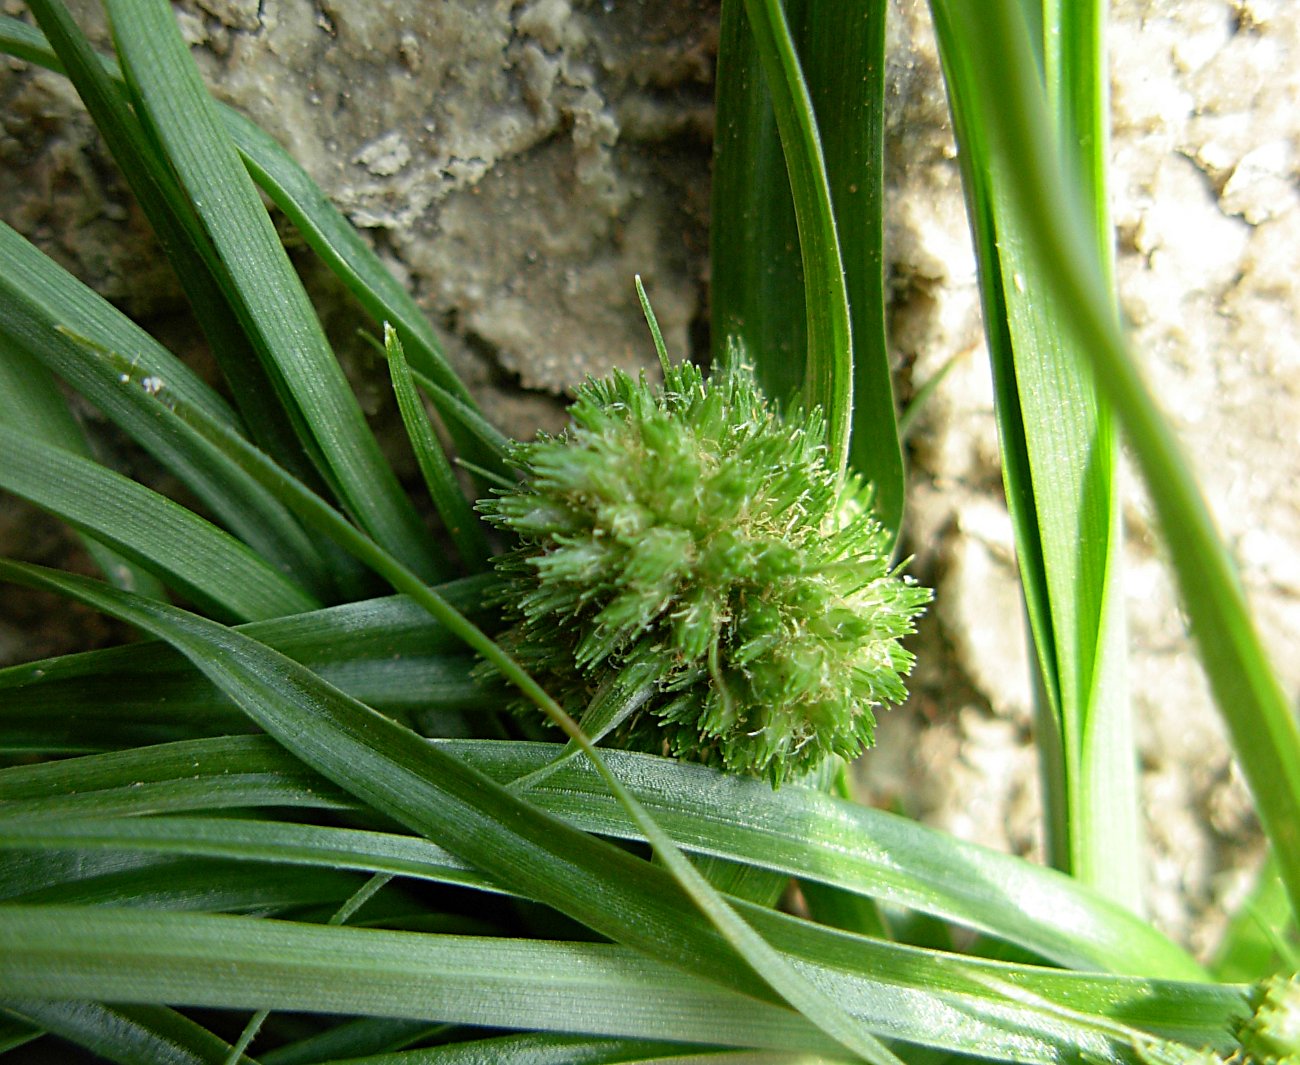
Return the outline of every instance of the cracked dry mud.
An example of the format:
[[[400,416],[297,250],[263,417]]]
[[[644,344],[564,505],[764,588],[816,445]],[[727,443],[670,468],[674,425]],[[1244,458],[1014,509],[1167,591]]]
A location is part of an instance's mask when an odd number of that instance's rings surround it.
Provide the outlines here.
[[[630,280],[643,274],[673,353],[699,350],[707,317],[707,219],[716,4],[674,1],[183,0],[176,11],[211,86],[277,136],[375,245],[438,325],[454,362],[499,424],[521,435],[563,422],[558,396],[588,372],[654,363]],[[1119,290],[1147,376],[1192,456],[1290,692],[1300,690],[1300,497],[1297,152],[1300,97],[1300,32],[1285,0],[1118,0],[1112,12],[1115,211]],[[895,0],[891,11],[887,172],[892,345],[902,399],[955,355],[957,365],[933,397],[911,441],[912,489],[908,531],[919,575],[937,586],[937,604],[922,629],[912,703],[884,718],[878,748],[861,764],[864,793],[968,837],[1031,855],[1038,850],[1028,667],[966,224],[943,94],[922,2]],[[1153,916],[1201,953],[1212,945],[1224,899],[1237,898],[1259,853],[1258,830],[1185,636],[1145,502],[1130,475],[1126,582]],[[180,298],[73,95],[61,80],[9,61],[0,66],[0,216],[202,366]],[[111,626],[6,588],[0,607],[0,656],[10,661],[112,638]],[[360,313],[304,254],[296,254],[366,406],[396,441],[387,386],[354,336]],[[40,561],[85,565],[53,523],[7,501],[0,505],[0,547]],[[113,461],[135,474],[146,468],[135,451],[114,440]],[[101,42],[106,34],[91,2],[72,4]]]

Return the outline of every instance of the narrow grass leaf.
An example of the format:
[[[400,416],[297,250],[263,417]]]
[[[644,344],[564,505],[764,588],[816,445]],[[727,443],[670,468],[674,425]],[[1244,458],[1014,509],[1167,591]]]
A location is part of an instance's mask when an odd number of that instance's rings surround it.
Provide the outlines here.
[[[147,691],[137,700],[125,699],[122,704],[105,699],[102,706],[88,686],[76,685],[76,693],[69,695],[57,691],[49,702],[39,695],[21,690],[0,700],[0,752],[19,764],[33,757],[66,756],[118,750],[215,735],[236,735],[257,730],[232,704],[210,706],[200,699],[177,706],[152,701]],[[103,690],[112,691],[111,683],[104,684]]]
[[[258,1054],[261,1065],[317,1065],[321,1063],[337,1063],[343,1060],[377,1056],[386,1052],[397,1051],[418,1042],[425,1042],[456,1031],[453,1026],[396,1018],[355,1018]]]
[[[715,125],[710,236],[710,295],[712,356],[715,364],[724,358],[733,337],[753,363],[765,393],[785,403],[802,387],[808,346],[804,290],[804,271],[789,181],[757,47],[741,0],[722,4],[716,78]]]
[[[46,884],[6,897],[7,903],[92,906],[113,905],[154,911],[247,913],[261,916],[287,912],[310,906],[336,905],[363,883],[356,875],[318,868],[310,870],[254,866],[241,862],[206,859],[179,858],[139,868],[112,871],[63,883]]]
[[[0,899],[8,900],[29,892],[56,885],[68,885],[106,875],[171,864],[176,858],[164,854],[141,852],[130,853],[114,849],[60,849],[42,847],[38,849],[20,849],[12,852],[0,870]]]
[[[1112,893],[1140,911],[1142,883],[1142,853],[1137,813],[1139,805],[1133,724],[1125,674],[1127,633],[1122,602],[1121,513],[1114,456],[1116,431],[1108,407],[1099,405],[1097,434],[1106,440],[1110,456],[1109,491],[1110,543],[1102,584],[1094,674],[1079,747],[1075,803],[1084,809],[1072,829],[1072,845],[1087,880],[1107,883]],[[1063,169],[1077,189],[1095,244],[1097,262],[1108,287],[1112,286],[1115,236],[1111,220],[1108,168],[1110,152],[1109,79],[1105,38],[1107,7],[1103,0],[1086,0],[1065,4],[1057,0],[1043,0],[1042,24],[1044,81]],[[1074,353],[1074,364],[1082,369],[1086,361]]]
[[[42,364],[0,334],[0,422],[31,439],[55,446],[86,458],[91,456],[85,437],[60,393],[52,376]],[[116,586],[155,598],[162,597],[162,586],[153,575],[109,549],[93,537],[82,537],[86,548],[105,577]]]
[[[1231,919],[1220,940],[1212,968],[1215,978],[1224,981],[1248,982],[1262,979],[1275,973],[1300,970],[1300,937],[1275,858],[1270,854],[1258,871],[1253,889]]]
[[[316,669],[340,661],[456,651],[462,642],[406,596],[394,595],[348,603],[300,614],[237,626],[239,632]],[[0,669],[0,692],[29,685],[155,671],[159,676],[178,671],[192,673],[196,670],[185,657],[162,641],[150,640],[134,644],[65,655]],[[492,612],[483,602],[498,585],[495,575],[486,574],[437,585],[436,592],[455,610],[473,618],[491,617]]]
[[[472,437],[476,445],[475,451],[478,462],[473,462],[460,456],[466,468],[482,467],[489,477],[506,478],[508,471],[504,460],[510,446],[510,440],[494,426],[475,408],[441,387],[428,376],[412,367],[412,377],[429,398],[449,426],[458,426]]]
[[[197,772],[181,778],[147,782],[134,781],[124,785],[80,794],[46,795],[8,800],[3,807],[5,817],[33,821],[85,817],[129,817],[209,811],[241,810],[260,807],[355,810],[360,806],[345,793],[312,775],[302,785],[280,772],[259,772],[240,768],[221,780],[212,780]],[[177,745],[201,741],[182,740]],[[109,755],[130,752],[105,752]]]
[[[1125,644],[1118,562],[1119,529],[1114,431],[1081,355],[1058,326],[1060,316],[1052,292],[1039,289],[1039,276],[1007,200],[1020,177],[1020,160],[997,151],[971,101],[972,95],[1007,92],[1007,85],[980,79],[966,52],[980,45],[953,32],[940,5],[936,5],[936,23],[968,184],[976,187],[970,195],[983,284],[997,286],[985,295],[986,325],[998,386],[998,419],[1007,457],[1004,466],[1008,500],[1015,500],[1018,553],[1026,559],[1025,584],[1043,582],[1027,594],[1048,712],[1056,719],[1043,723],[1044,764],[1055,778],[1048,785],[1050,843],[1055,863],[1135,909],[1141,906],[1140,850],[1137,840],[1136,769],[1124,667]],[[1044,90],[1028,76],[1017,84],[1042,99]],[[1095,258],[1093,246],[1070,251]]]
[[[1004,493],[1014,530],[1021,587],[1035,658],[1035,694],[1037,735],[1047,843],[1059,868],[1069,860],[1062,842],[1068,840],[1066,780],[1060,685],[1047,680],[1058,676],[1052,616],[1023,420],[1019,414],[1020,400],[1016,382],[1007,307],[1000,268],[996,254],[997,239],[987,175],[970,165],[971,153],[960,153],[968,214],[977,255],[977,268],[986,340],[989,349],[1002,462]],[[968,120],[965,97],[955,93],[949,95],[949,106],[958,143],[974,144],[981,131]],[[961,49],[939,49],[948,84],[968,81]],[[933,11],[942,41],[944,33],[941,11]]]
[[[182,40],[170,5],[151,0],[109,0],[107,7],[123,69],[146,124],[164,148],[228,275],[227,292],[304,443],[321,465],[320,472],[363,527],[426,578],[442,569],[428,538],[371,433],[247,172]]]
[[[259,443],[301,477],[308,472],[306,460],[277,404],[271,381],[243,334],[213,272],[221,268],[167,161],[145,133],[119,82],[115,82],[60,0],[33,0],[28,4],[114,158],[170,262],[239,409]]]
[[[1054,973],[1050,970],[995,965],[858,938],[818,934],[817,941],[793,952],[824,987],[829,980],[836,996],[877,1029],[903,1039],[970,1052],[989,1053],[1019,1046],[1024,1060],[1055,1061],[1053,1047],[1105,1047],[1096,1037],[1118,1035],[1122,1044],[1140,1034],[1126,1025],[1137,1025],[1173,1037],[1225,1046],[1228,1020],[1245,1007],[1240,989],[1153,983]],[[196,839],[212,841],[239,829],[218,823],[179,819],[165,832],[150,818],[117,827],[127,842],[157,840],[167,834],[183,847],[186,827],[197,829]],[[778,942],[806,935],[805,924],[750,906]],[[263,835],[255,824],[247,824],[242,831],[258,837],[269,861],[278,840],[274,833]],[[91,846],[109,840],[110,826],[97,836],[88,821],[81,828]],[[1058,1023],[1064,1005],[1074,1009],[1063,1026]],[[289,838],[288,855],[298,856],[302,849]],[[59,825],[52,825],[54,845],[60,845]],[[459,882],[453,875],[446,882],[473,884],[472,877]],[[419,863],[411,863],[410,872],[421,876]],[[1001,1014],[1006,1032],[995,1019]]]
[[[137,914],[127,910],[0,906],[0,994],[60,999],[98,995],[120,1002],[161,1001],[228,1008],[291,1010],[404,1017],[503,1027],[516,1027],[788,1049],[830,1049],[814,1027],[791,1011],[730,992],[610,945],[438,936],[311,925],[219,915]]]
[[[1238,995],[1206,988],[1193,1007],[1178,1005],[1189,994],[1188,985],[1162,985],[1100,978],[1054,978],[1050,970],[1001,966],[874,941],[818,933],[815,942],[798,944],[795,937],[807,934],[807,925],[749,906],[748,913],[763,923],[767,932],[786,937],[785,949],[805,967],[820,963],[892,986],[977,995],[1000,982],[1002,987],[984,1003],[967,1001],[956,1010],[980,1018],[983,1010],[1006,1006],[1006,987],[1035,986],[1053,1002],[1074,1002],[1098,1020],[1079,1021],[1084,1030],[1108,1015],[1180,1030],[1190,1025],[1194,1036],[1201,1038],[1241,1003]],[[219,854],[275,863],[329,864],[344,868],[381,870],[387,873],[493,890],[490,884],[433,845],[419,839],[343,829],[222,819],[141,818],[125,820],[44,822],[38,826],[15,818],[0,823],[0,839],[6,847],[21,846],[154,848],[162,853]],[[922,1017],[885,1020],[892,1009],[881,1000],[873,1010],[874,1023],[903,1038],[924,1041]],[[992,1036],[986,1031],[963,1043],[954,1029],[932,1033],[938,1045],[966,1048],[985,1047]],[[1077,1025],[1052,1037],[1072,1042],[1085,1037]],[[1195,1010],[1211,1010],[1204,1031],[1197,1026]],[[899,992],[876,987],[871,996],[897,996]],[[955,1014],[946,1024],[961,1026]],[[1050,1024],[1039,1036],[1052,1034]]]
[[[875,507],[885,526],[896,531],[903,515],[902,469],[884,330],[882,205],[883,47],[884,7],[873,3],[821,3],[793,0],[783,5],[817,121],[845,275],[853,348],[853,410],[850,463],[877,487]],[[802,385],[808,331],[800,241],[788,173],[757,45],[741,3],[723,4],[718,61],[711,241],[711,298],[714,360],[723,355],[728,337],[738,337],[768,394],[784,400]],[[828,297],[819,289],[814,298],[822,302]]]
[[[521,1033],[482,1039],[472,1039],[404,1052],[333,1061],[328,1065],[380,1065],[479,1065],[488,1061],[496,1065],[615,1065],[656,1060],[686,1065],[697,1060],[742,1063],[790,1062],[800,1060],[812,1065],[807,1056],[791,1052],[711,1051],[678,1043],[641,1041],[546,1033]]]
[[[342,925],[391,881],[391,876],[387,874],[374,874],[360,886],[335,910],[326,923],[331,926]],[[271,1011],[264,1008],[255,1012],[249,1020],[227,1056],[223,1065],[238,1065],[239,1059],[257,1037],[270,1017]]]
[[[935,831],[913,821],[829,796],[815,789],[790,785],[774,792],[763,783],[653,756],[606,750],[605,760],[655,820],[684,848],[809,879],[939,916],[999,936],[1067,966],[1169,978],[1204,979],[1205,973],[1186,952],[1142,920],[1063,875]],[[549,745],[453,740],[438,743],[502,783],[537,775],[528,792],[530,800],[590,831],[627,838],[641,836],[590,767],[578,761],[551,767]]]
[[[843,1047],[872,1065],[902,1065],[901,1060],[842,1004],[768,942],[697,870],[658,824],[610,771],[587,738],[575,727],[575,737],[610,790],[637,825],[659,859],[702,914],[742,958],[790,1005]],[[755,907],[758,914],[772,912],[762,907]]]
[[[1104,0],[1041,0],[1043,55],[1048,111],[1056,127],[1064,167],[1076,179],[1081,202],[1086,203],[1101,265],[1108,280],[1112,273],[1114,234],[1111,222],[1108,170],[1110,147],[1109,85],[1105,44],[1107,7]]]
[[[1094,970],[1194,980],[1205,973],[1178,947],[1122,908],[1099,898],[1058,873],[934,832],[916,823],[793,786],[774,792],[761,783],[728,777],[710,769],[624,752],[606,751],[610,767],[681,848],[829,885],[915,909],[999,936],[1060,963]],[[159,818],[93,825],[80,821],[108,803],[121,812],[133,783],[141,787],[139,812],[155,812],[164,801],[186,810],[277,802],[282,792],[270,790],[277,752],[260,736],[164,746],[132,757],[84,758],[50,767],[20,767],[0,772],[0,799],[36,799],[12,810],[0,805],[3,846],[25,847],[42,841],[59,846],[113,845],[199,855],[336,863],[348,868],[439,877],[464,868],[437,848],[399,836],[338,834],[344,830],[282,825],[251,827],[238,822],[170,824]],[[590,767],[581,762],[553,766],[554,746],[486,741],[439,741],[439,745],[503,785],[532,780],[529,801],[585,830],[630,840],[644,838]],[[297,765],[284,755],[284,795],[311,790]],[[243,749],[250,766],[244,777],[231,777]],[[200,806],[204,781],[213,786],[210,807]],[[57,817],[78,817],[78,823],[46,824]],[[346,861],[348,849],[365,860],[359,865]],[[176,785],[170,792],[154,787],[169,781]],[[318,788],[322,800],[334,792]]]
[[[8,15],[0,15],[0,51],[19,59],[63,73],[63,67],[41,31],[28,23]],[[112,60],[102,59],[106,65],[116,71],[116,65]]]
[[[0,906],[0,993],[60,999],[101,996],[119,1002],[168,1000],[178,1004],[376,1014],[546,1030],[835,1052],[807,1020],[785,1009],[735,993],[613,945],[418,934],[300,924],[235,916],[150,913],[111,908]],[[1065,1054],[1085,1053],[1105,1062],[1126,1060],[1123,1041],[1141,1039],[1143,1030],[1222,1048],[1230,1043],[1226,1025],[1246,1008],[1242,989],[1192,985],[1164,985],[1041,970],[1029,993],[1014,990],[1024,973],[1009,967],[958,959],[936,968],[927,952],[910,952],[929,967],[928,994],[895,985],[906,949],[847,936],[825,965],[804,963],[818,983],[866,1023],[893,1036],[978,1054],[1053,1065]],[[845,956],[862,948],[895,956],[882,979],[861,963],[844,967]],[[800,922],[767,911],[771,934],[781,937],[780,924],[796,930]]]
[[[405,429],[431,497],[465,567],[473,573],[489,568],[491,552],[482,522],[467,500],[420,401],[398,334],[390,324],[385,323],[385,347],[394,392]]]
[[[849,305],[827,174],[811,101],[781,4],[776,0],[745,0],[745,8],[770,96],[788,172],[804,268],[805,307],[808,333],[803,397],[806,402],[820,405],[826,414],[829,458],[834,468],[843,471],[847,462],[853,397],[853,357]]]
[[[212,1065],[224,1059],[230,1048],[223,1040],[187,1017],[164,1007],[141,1005],[109,1005],[95,1002],[51,1001],[20,998],[7,1000],[3,1007],[11,1016],[18,1017],[110,1061],[128,1065]],[[258,1065],[252,1059],[242,1056],[239,1060],[249,1065]]]
[[[187,656],[269,732],[325,777],[343,782],[355,797],[399,820],[515,887],[602,931],[692,971],[702,971],[749,992],[763,993],[763,984],[745,969],[686,901],[668,874],[607,843],[600,842],[541,812],[396,723],[345,696],[296,663],[231,630],[191,614],[124,595],[90,581],[5,560],[0,566],[4,578],[56,588],[166,640]]]
[[[170,389],[187,403],[232,426],[238,426],[238,419],[226,403],[193,372],[109,303],[65,271],[8,226],[0,223],[0,309],[6,334],[81,392],[88,392],[81,383],[90,377],[88,359],[52,361],[31,350],[57,337],[88,336],[107,349],[128,353],[130,362],[140,377],[155,377],[167,381]],[[99,407],[101,397],[88,395]]]
[[[1255,630],[1237,574],[1172,433],[1140,379],[1115,316],[1103,274],[1094,255],[1078,256],[1078,248],[1091,247],[1071,189],[1062,178],[1038,91],[1031,83],[1032,67],[1020,14],[1008,0],[982,5],[979,14],[949,0],[934,0],[934,10],[957,38],[980,45],[968,50],[974,78],[1003,86],[996,99],[976,94],[969,99],[999,158],[1017,159],[1019,179],[1008,191],[1006,207],[1012,213],[1040,284],[1054,295],[1059,330],[1070,336],[1072,348],[1087,360],[1098,388],[1116,412],[1150,492],[1202,662],[1280,865],[1293,908],[1300,909],[1300,727]]]
[[[242,733],[255,728],[216,686],[171,647],[154,640],[44,660],[0,669],[0,750],[79,753],[161,743],[199,736]],[[326,680],[369,705],[393,714],[414,714],[431,710],[477,710],[496,705],[469,676],[470,660],[459,641],[410,600],[395,596],[349,604],[238,627],[242,631],[317,671]],[[438,591],[457,610],[475,616],[482,614],[486,597],[497,581],[491,574],[440,585]]]
[[[36,360],[86,398],[163,465],[172,471],[218,520],[269,561],[287,573],[295,574],[314,591],[330,589],[332,581],[315,547],[284,509],[189,427],[167,417],[166,412],[137,382],[165,382],[169,393],[232,428],[238,419],[221,398],[190,370],[110,304],[50,260],[10,228],[0,222],[0,331],[12,345]],[[122,367],[107,352],[122,352]]]
[[[938,369],[916,387],[906,408],[899,416],[897,426],[900,440],[907,440],[915,428],[920,417],[933,396],[948,375],[969,353],[969,349],[954,353]]]
[[[588,703],[580,722],[581,728],[592,744],[598,744],[650,698],[657,689],[657,663],[642,660],[629,663],[604,681]],[[521,795],[550,776],[565,764],[583,753],[580,745],[571,738],[558,753],[535,770],[527,770],[520,775],[506,776],[513,791]]]
[[[813,880],[799,879],[798,884],[799,893],[807,908],[809,918],[819,924],[877,938],[909,942],[893,933],[892,925],[887,924],[879,906],[873,899]]]
[[[239,620],[268,618],[310,610],[320,606],[307,592],[267,564],[249,548],[183,507],[146,488],[87,459],[36,440],[0,424],[0,449],[7,459],[0,467],[0,487],[50,511],[86,534],[96,537],[193,599]]]
[[[671,366],[671,360],[668,352],[652,306],[644,288],[640,275],[634,275],[634,284],[642,311],[651,335],[654,346],[663,372],[666,376]]]
[[[873,507],[883,524],[897,535],[904,511],[904,473],[886,332],[884,278],[884,152],[885,35],[886,6],[873,0],[838,0],[830,3],[804,3],[802,15],[788,14],[819,128],[844,271],[851,322],[854,379],[849,464],[874,486]]]
[[[252,727],[224,695],[195,670],[152,675],[148,672],[36,683],[7,689],[0,703],[0,749],[39,751],[85,752],[164,742],[168,739],[248,732]],[[481,711],[500,707],[499,697],[483,692],[469,674],[476,660],[467,654],[405,656],[392,660],[357,658],[314,667],[322,678],[361,701],[394,716],[423,716],[429,712]]]
[[[63,760],[12,766],[0,771],[0,794],[6,819],[92,816],[134,816],[190,809],[218,810],[227,805],[239,807],[274,806],[326,809],[356,806],[345,793],[293,759],[286,759],[283,750],[263,737],[234,736],[187,741]]]
[[[430,323],[405,287],[382,265],[375,253],[302,168],[272,137],[237,111],[221,107],[221,117],[252,178],[295,227],[309,245],[378,323],[392,322],[414,368],[430,377],[437,385],[472,408],[477,409],[469,391],[447,361]]]
[[[1099,400],[1096,430],[1109,471],[1097,486],[1109,491],[1105,504],[1109,526],[1109,541],[1101,577],[1094,661],[1078,754],[1076,803],[1083,810],[1074,827],[1072,845],[1086,881],[1097,883],[1140,913],[1142,906],[1143,859],[1138,820],[1139,800],[1132,712],[1126,677],[1127,633],[1123,604],[1122,521],[1117,470],[1117,430],[1108,406]],[[1063,4],[1056,0],[1044,0],[1043,26],[1045,82],[1049,115],[1053,116],[1063,169],[1075,184],[1092,230],[1097,260],[1108,287],[1112,285],[1115,236],[1111,222],[1109,182],[1109,78],[1105,40],[1106,4],[1097,0]],[[1081,353],[1071,352],[1069,364],[1079,373],[1087,374]]]
[[[234,1008],[306,1009],[315,1012],[376,1014],[502,1027],[519,1027],[751,1047],[828,1049],[826,1041],[796,1013],[719,988],[606,944],[567,944],[528,940],[465,938],[306,925],[218,915],[146,914],[143,920],[128,910],[0,907],[0,993],[60,998],[101,993],[118,1001],[159,1000]]]
[[[434,382],[429,394],[461,451],[479,464],[497,465],[500,457],[495,446],[495,431],[485,422],[474,399],[449,363],[429,322],[404,286],[397,281],[347,220],[305,172],[270,136],[237,111],[222,107],[220,114],[252,178],[293,224],[313,250],[377,322],[392,322],[414,371]],[[469,416],[457,417],[458,408]]]

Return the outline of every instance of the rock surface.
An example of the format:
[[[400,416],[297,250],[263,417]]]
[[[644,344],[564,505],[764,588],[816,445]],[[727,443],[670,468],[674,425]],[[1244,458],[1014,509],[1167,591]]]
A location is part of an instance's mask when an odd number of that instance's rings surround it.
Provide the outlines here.
[[[693,351],[706,323],[707,211],[716,5],[676,2],[509,0],[186,0],[176,6],[184,31],[217,95],[247,112],[288,147],[412,289],[446,340],[451,358],[500,424],[520,435],[562,423],[559,395],[587,373],[654,362],[629,281],[643,274],[672,352]],[[1300,371],[1296,149],[1300,110],[1300,32],[1285,0],[1118,0],[1111,27],[1118,283],[1146,374],[1189,451],[1292,693],[1300,687],[1300,663],[1286,637],[1300,630]],[[902,398],[955,359],[913,435],[909,535],[919,574],[937,585],[938,602],[918,642],[922,658],[910,707],[888,716],[863,769],[864,791],[966,836],[1029,854],[1039,847],[1029,673],[968,234],[945,102],[923,2],[895,0],[890,27],[888,173],[892,340]],[[1126,590],[1131,613],[1132,678],[1142,750],[1152,913],[1202,953],[1212,945],[1219,898],[1238,893],[1258,849],[1257,829],[1187,642],[1145,502],[1131,477]],[[200,362],[176,289],[73,95],[61,79],[8,62],[0,68],[0,216],[173,345]],[[369,410],[389,414],[386,388],[353,336],[362,316],[303,256],[301,262]],[[13,659],[70,645],[55,633],[24,644],[31,606],[6,591],[0,618],[0,653]],[[4,547],[32,556],[32,528],[41,530],[41,555],[53,558],[49,525],[8,504],[0,516]],[[101,43],[106,29],[87,1],[73,6]]]

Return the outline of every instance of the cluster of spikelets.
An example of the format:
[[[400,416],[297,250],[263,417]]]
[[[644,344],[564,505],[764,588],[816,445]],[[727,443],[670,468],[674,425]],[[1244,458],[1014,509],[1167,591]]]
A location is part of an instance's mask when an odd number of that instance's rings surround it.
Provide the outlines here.
[[[579,388],[567,433],[516,445],[511,460],[523,475],[519,487],[478,504],[488,520],[517,537],[517,547],[500,560],[509,630],[502,641],[576,718],[615,675],[651,677],[650,694],[613,736],[620,746],[675,755],[780,782],[811,770],[832,753],[851,759],[872,742],[875,707],[901,701],[913,657],[899,643],[930,596],[891,566],[888,534],[870,517],[869,496],[859,483],[845,485],[826,461],[823,420],[817,411],[781,416],[764,398],[750,370],[737,360],[706,378],[690,362],[667,367],[662,388],[619,372]]]
[[[1300,974],[1275,975],[1255,986],[1250,999],[1252,1014],[1240,1027],[1238,1035],[1249,1061],[1257,1062],[1261,1065],[1300,1065]]]

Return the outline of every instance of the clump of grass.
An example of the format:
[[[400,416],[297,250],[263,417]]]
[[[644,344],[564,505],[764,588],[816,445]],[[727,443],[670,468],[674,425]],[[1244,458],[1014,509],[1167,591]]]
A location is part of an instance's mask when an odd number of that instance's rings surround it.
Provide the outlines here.
[[[52,590],[138,627],[144,642],[0,670],[0,849],[19,855],[0,876],[0,1054],[54,1034],[112,1061],[335,1061],[382,1054],[389,1065],[475,1060],[803,1059],[1161,1062],[1293,1056],[1294,979],[1294,903],[1300,892],[1300,738],[1192,482],[1128,358],[1105,281],[1101,22],[1089,5],[1044,5],[1038,40],[1016,0],[933,4],[978,249],[1013,515],[1039,675],[1053,870],[977,847],[796,781],[771,789],[827,753],[847,757],[869,736],[870,707],[897,698],[909,660],[899,642],[927,594],[895,576],[904,482],[884,344],[880,168],[884,4],[724,3],[714,268],[718,343],[737,336],[776,406],[735,363],[706,381],[689,362],[665,367],[664,387],[620,376],[585,386],[566,437],[512,445],[484,419],[410,299],[303,173],[257,130],[210,99],[162,0],[107,0],[117,59],[95,55],[60,0],[29,0],[41,30],[0,19],[0,47],[71,77],[168,254],[222,365],[230,400],[12,231],[0,226],[0,404],[24,421],[0,425],[0,486],[67,520],[86,540],[107,581],[0,559],[0,579]],[[1212,974],[1129,908],[1138,865],[1115,575],[1114,424],[1125,430],[1151,487],[1210,675],[1274,848],[1271,866]],[[262,205],[259,185],[376,318],[411,441],[457,555],[436,549],[365,424]],[[94,462],[56,380],[86,397],[184,483],[208,519]],[[511,458],[530,478],[485,506],[512,548],[499,573],[416,392],[432,402],[467,465],[508,484]],[[572,746],[524,741],[497,694],[473,683],[479,660],[563,729]],[[233,1044],[213,1029],[212,1008],[253,1014]],[[705,762],[595,746],[610,733]],[[808,908],[799,918],[768,902],[793,877]],[[792,371],[779,336],[797,336],[809,357]],[[309,1035],[282,1011],[319,1015]]]

